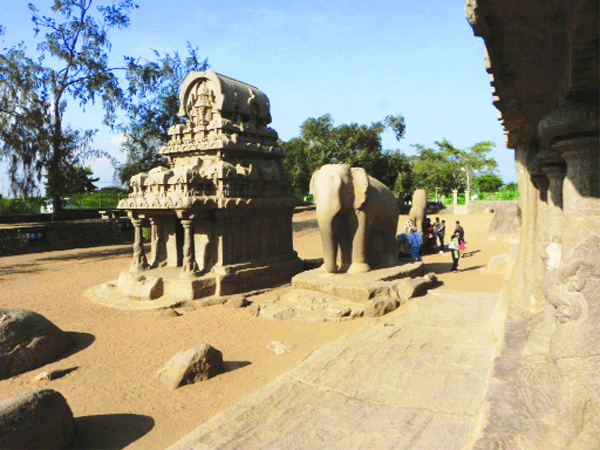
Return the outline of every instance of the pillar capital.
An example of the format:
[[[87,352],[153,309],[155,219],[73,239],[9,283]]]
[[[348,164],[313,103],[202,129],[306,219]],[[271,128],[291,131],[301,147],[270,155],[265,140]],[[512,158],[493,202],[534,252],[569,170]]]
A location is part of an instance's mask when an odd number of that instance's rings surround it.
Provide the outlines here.
[[[574,104],[567,104],[554,110],[545,116],[538,124],[538,133],[543,143],[558,139],[562,136],[570,136],[589,132],[598,129],[599,113],[597,108],[587,104],[579,103]]]
[[[545,165],[541,167],[541,169],[548,179],[560,178],[561,179],[565,177],[566,173],[566,167],[561,165],[556,165]]]
[[[591,160],[598,157],[598,155],[600,140],[598,136],[583,136],[581,137],[575,137],[557,141],[553,144],[553,148],[560,152],[563,159],[568,162],[570,161],[585,160]]]

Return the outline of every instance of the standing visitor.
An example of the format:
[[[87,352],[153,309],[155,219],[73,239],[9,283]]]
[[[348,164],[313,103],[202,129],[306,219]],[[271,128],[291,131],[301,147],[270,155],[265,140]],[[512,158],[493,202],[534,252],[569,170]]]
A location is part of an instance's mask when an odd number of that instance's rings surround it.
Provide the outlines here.
[[[411,230],[411,232],[407,238],[410,244],[411,248],[411,256],[413,261],[421,261],[422,259],[420,255],[421,246],[423,242],[422,234],[418,232],[416,227]]]
[[[445,230],[446,226],[445,224],[445,220],[442,220],[437,230],[436,235],[439,240],[440,246],[439,244],[440,249],[440,253],[444,253],[444,244]],[[440,218],[436,218],[436,222],[438,219]]]
[[[455,231],[452,236],[452,238],[448,248],[451,252],[453,262],[452,265],[452,272],[458,272],[458,264],[460,255],[459,250],[459,239],[460,233],[457,231]]]
[[[459,251],[461,255],[463,255],[466,248],[466,242],[464,238],[464,230],[459,221],[457,219],[456,224],[455,233],[458,232],[459,234]]]

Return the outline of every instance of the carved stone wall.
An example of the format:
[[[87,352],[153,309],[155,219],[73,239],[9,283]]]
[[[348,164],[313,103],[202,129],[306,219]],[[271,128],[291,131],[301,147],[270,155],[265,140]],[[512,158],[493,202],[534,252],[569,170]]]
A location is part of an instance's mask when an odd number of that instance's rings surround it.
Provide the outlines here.
[[[485,39],[487,71],[490,75],[494,102],[505,131],[508,147],[514,149],[522,215],[519,250],[512,274],[503,291],[507,312],[506,346],[498,359],[494,386],[490,391],[487,423],[475,449],[511,448],[590,449],[600,448],[600,377],[597,366],[600,349],[598,310],[598,248],[600,216],[599,117],[599,0],[466,0],[466,12],[475,34]]]

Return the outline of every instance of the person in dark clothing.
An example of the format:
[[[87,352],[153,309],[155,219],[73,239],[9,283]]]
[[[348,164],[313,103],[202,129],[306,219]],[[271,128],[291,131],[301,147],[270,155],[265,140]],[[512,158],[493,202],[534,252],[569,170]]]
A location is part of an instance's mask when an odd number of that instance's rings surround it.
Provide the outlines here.
[[[444,244],[445,230],[446,226],[445,224],[445,220],[442,220],[440,224],[439,224],[435,234],[437,239],[439,240],[439,245],[440,253],[444,253]],[[436,218],[436,223],[438,222],[439,218]]]
[[[464,238],[464,230],[459,221],[456,221],[456,226],[455,233],[458,232],[459,236],[459,251],[461,256],[463,256],[466,248],[466,242]]]

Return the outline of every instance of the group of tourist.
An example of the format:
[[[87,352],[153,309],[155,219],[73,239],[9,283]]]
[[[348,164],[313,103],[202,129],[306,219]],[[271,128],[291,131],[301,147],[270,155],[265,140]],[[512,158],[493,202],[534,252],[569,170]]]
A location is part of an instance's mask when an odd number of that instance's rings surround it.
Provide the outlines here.
[[[419,231],[412,219],[408,219],[404,225],[404,233],[400,234],[398,241],[398,245],[400,253],[406,253],[410,254],[413,261],[422,261],[422,252],[437,253],[439,248],[439,253],[443,253],[445,250],[444,240],[446,232],[446,226],[445,221],[436,216],[434,224],[428,217],[424,222],[422,232]],[[452,257],[452,272],[458,272],[458,266],[459,258],[464,255],[466,246],[464,238],[464,229],[457,219],[455,231],[452,234],[450,242],[448,246]]]

